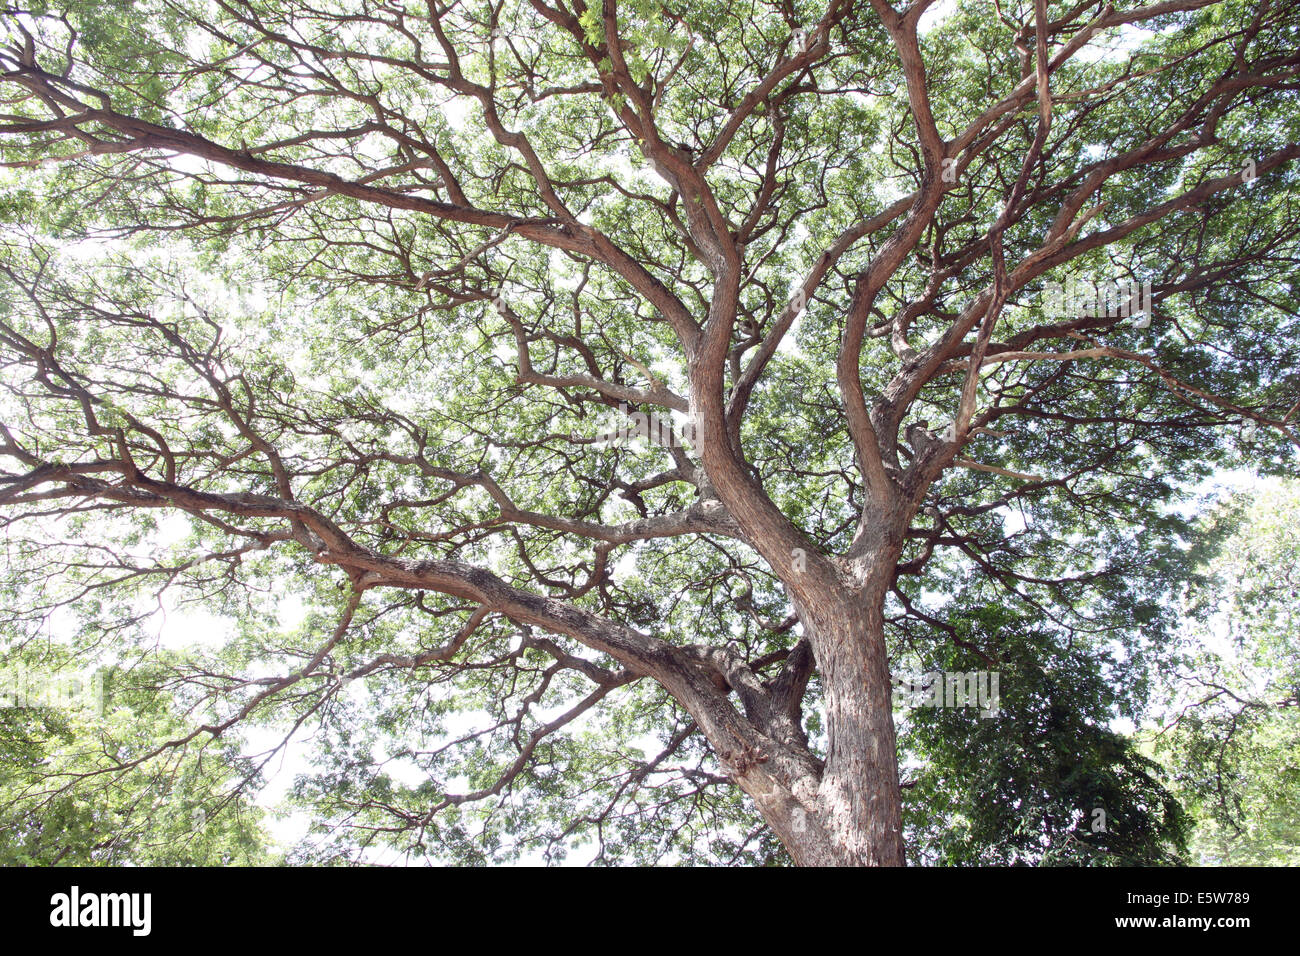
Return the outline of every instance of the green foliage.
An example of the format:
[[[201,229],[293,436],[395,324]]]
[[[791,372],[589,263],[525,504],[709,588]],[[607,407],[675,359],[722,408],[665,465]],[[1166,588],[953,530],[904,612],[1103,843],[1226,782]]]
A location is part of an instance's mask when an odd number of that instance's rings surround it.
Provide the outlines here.
[[[1164,865],[1182,863],[1188,827],[1182,808],[1161,780],[1161,768],[1108,724],[1124,705],[1125,686],[1113,677],[1122,666],[1111,651],[1087,651],[1064,643],[1032,620],[992,609],[974,613],[961,627],[969,638],[985,643],[996,639],[999,656],[993,664],[958,649],[930,660],[935,671],[997,670],[1001,705],[992,718],[970,709],[928,706],[906,712],[902,749],[917,764],[905,797],[911,841],[917,861],[941,865]]]
[[[29,689],[27,698],[0,708],[0,865],[141,866],[256,865],[274,862],[262,812],[246,795],[256,788],[258,773],[233,740],[208,742],[194,747],[165,748],[163,743],[188,736],[187,723],[167,694],[144,673],[101,672],[102,709],[89,693],[73,704],[36,698],[29,690],[60,677],[59,659],[68,668],[67,658],[50,651],[10,655],[4,670],[13,685]]]
[[[1191,853],[1205,865],[1296,865],[1300,860],[1300,616],[1300,486],[1289,480],[1227,504],[1205,520],[1227,538],[1222,550],[1207,563],[1203,580],[1187,594],[1187,620],[1181,664],[1170,676],[1164,720],[1146,734],[1147,746],[1170,767],[1179,792],[1197,824]]]

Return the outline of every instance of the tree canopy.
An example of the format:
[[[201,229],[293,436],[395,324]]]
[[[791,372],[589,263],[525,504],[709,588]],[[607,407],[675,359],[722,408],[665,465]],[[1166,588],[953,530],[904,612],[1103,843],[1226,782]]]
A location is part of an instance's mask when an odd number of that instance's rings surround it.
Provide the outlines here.
[[[188,783],[149,783],[183,805],[211,798],[232,809],[214,851],[254,859],[264,844],[247,799],[285,751],[311,755],[292,794],[315,828],[290,859],[492,861],[900,863],[913,862],[1169,863],[1184,856],[1188,825],[1159,767],[1110,726],[1117,716],[1139,721],[1176,647],[1177,594],[1213,542],[1196,524],[1191,487],[1224,466],[1284,474],[1297,460],[1300,7],[1278,0],[915,2],[464,0],[0,0],[0,485],[5,653],[106,667],[139,741],[74,767],[56,761],[3,786],[10,813],[45,813],[92,781],[178,771]],[[894,711],[891,675],[997,671],[1001,708]]]

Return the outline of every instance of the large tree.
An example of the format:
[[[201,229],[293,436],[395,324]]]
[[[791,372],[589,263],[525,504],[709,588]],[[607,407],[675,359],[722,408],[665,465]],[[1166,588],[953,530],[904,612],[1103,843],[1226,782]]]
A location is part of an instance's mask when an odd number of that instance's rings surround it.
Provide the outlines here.
[[[1068,657],[1099,702],[1098,681],[1139,686],[1167,629],[1169,570],[1183,560],[1175,488],[1242,451],[1281,466],[1297,445],[1296,158],[1300,156],[1300,9],[1282,0],[859,2],[854,1],[321,0],[5,0],[0,57],[0,140],[4,162],[0,428],[10,641],[28,646],[52,630],[80,651],[109,648],[122,667],[152,654],[158,613],[200,608],[228,624],[228,640],[144,671],[189,709],[193,726],[153,749],[197,748],[251,721],[316,734],[321,770],[298,789],[338,839],[483,859],[595,840],[603,858],[790,859],[801,864],[903,864],[905,821],[890,672],[959,658],[1050,686],[1051,707],[969,715],[979,738],[1033,739],[1015,715],[1066,711],[1044,725],[1075,734],[1069,679],[1042,678]],[[1124,756],[1104,792],[1142,790],[1145,770]],[[302,620],[275,617],[292,598]]]

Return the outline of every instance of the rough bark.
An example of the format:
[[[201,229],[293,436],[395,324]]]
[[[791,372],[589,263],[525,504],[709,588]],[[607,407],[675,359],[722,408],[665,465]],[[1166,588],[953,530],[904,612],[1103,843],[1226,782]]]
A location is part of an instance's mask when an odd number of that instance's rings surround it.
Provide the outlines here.
[[[891,699],[891,686],[881,607],[863,595],[849,595],[849,599],[824,610],[808,609],[807,616],[823,683],[829,741],[826,765],[818,795],[818,807],[836,854],[831,863],[842,865],[899,866],[904,865],[899,780]]]

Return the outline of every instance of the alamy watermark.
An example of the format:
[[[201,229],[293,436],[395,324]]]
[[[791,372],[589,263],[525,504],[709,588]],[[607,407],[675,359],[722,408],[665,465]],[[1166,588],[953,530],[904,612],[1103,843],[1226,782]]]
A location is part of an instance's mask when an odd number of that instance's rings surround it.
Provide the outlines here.
[[[911,709],[921,707],[948,708],[979,708],[981,718],[993,718],[1000,710],[1000,673],[996,671],[940,672],[927,672],[914,680],[893,677],[893,706],[897,709]]]
[[[670,416],[662,416],[654,412],[631,411],[626,404],[620,404],[617,410],[607,409],[598,420],[596,443],[607,446],[628,445],[641,438],[649,444],[669,448],[689,446],[698,449],[703,437],[702,423],[693,415],[678,423]],[[582,436],[575,433],[571,436],[575,441],[580,440]]]
[[[87,673],[72,672],[53,674],[49,672],[20,667],[0,667],[0,709],[22,709],[47,708],[88,710],[96,714],[102,714],[104,707],[103,677],[101,672]]]
[[[51,926],[63,928],[96,927],[122,927],[131,929],[134,937],[150,936],[151,928],[152,895],[147,892],[141,893],[81,892],[79,886],[73,885],[68,893],[56,893],[50,897],[51,910],[49,920]]]
[[[1072,277],[1062,282],[1046,282],[1043,291],[1043,306],[1046,316],[1075,318],[1085,316],[1100,318],[1128,318],[1140,316],[1134,324],[1137,328],[1145,328],[1150,325],[1152,314],[1152,285],[1149,279],[1141,282],[1134,279],[1097,281]]]

